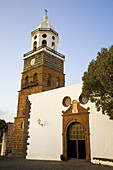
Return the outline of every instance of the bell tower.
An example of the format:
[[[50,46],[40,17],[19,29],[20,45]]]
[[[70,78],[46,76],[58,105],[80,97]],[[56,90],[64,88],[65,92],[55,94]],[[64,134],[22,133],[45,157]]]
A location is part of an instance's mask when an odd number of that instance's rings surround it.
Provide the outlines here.
[[[21,88],[19,92],[18,99],[17,117],[15,117],[14,130],[13,141],[12,150],[12,154],[15,155],[22,156],[23,144],[24,124],[25,115],[24,114],[26,103],[27,96],[32,94],[34,93],[38,93],[49,90],[58,88],[66,86],[65,85],[65,81],[64,66],[65,56],[57,51],[57,47],[59,40],[58,34],[55,30],[53,26],[47,21],[48,17],[47,14],[47,10],[45,10],[44,22],[38,25],[35,30],[31,32],[31,51],[27,52],[23,57],[24,62],[24,66],[22,74],[21,84]]]

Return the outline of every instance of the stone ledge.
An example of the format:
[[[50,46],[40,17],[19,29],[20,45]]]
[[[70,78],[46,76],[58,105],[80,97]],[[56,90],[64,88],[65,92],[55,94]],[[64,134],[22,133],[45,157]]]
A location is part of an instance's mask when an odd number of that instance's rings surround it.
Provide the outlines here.
[[[106,161],[113,162],[113,159],[107,158],[94,157],[93,160]]]

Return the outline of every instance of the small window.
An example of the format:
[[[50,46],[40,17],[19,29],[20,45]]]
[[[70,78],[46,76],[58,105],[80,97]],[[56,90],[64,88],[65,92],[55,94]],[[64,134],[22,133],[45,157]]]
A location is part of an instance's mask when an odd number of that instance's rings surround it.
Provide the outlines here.
[[[34,41],[34,45],[37,45],[37,41]]]
[[[52,42],[52,46],[56,45],[54,44],[56,43]]]
[[[48,41],[44,40],[42,42],[42,47],[46,47],[47,46],[47,42]]]
[[[37,82],[37,74],[36,72],[33,76],[33,82]]]
[[[37,41],[34,41],[33,48],[35,51],[37,47]]]
[[[52,36],[52,39],[55,40],[55,38],[56,37]]]
[[[51,74],[48,74],[47,86],[51,86]]]
[[[42,34],[42,37],[45,38],[47,37],[47,34]]]
[[[56,43],[52,42],[52,49],[55,50],[55,44]]]
[[[27,75],[25,79],[25,84],[28,85],[29,81],[29,77]]]
[[[58,77],[56,83],[56,88],[59,88],[60,86],[60,79]]]
[[[37,37],[37,35],[35,35],[34,38],[35,40]]]

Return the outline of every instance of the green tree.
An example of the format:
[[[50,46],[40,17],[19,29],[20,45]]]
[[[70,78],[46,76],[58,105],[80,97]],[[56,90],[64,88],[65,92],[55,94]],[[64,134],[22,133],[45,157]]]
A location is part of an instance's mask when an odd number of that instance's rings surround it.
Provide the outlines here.
[[[106,114],[111,118],[109,119],[113,119],[113,47],[112,45],[109,49],[103,48],[102,48],[100,53],[99,51],[96,60],[92,60],[89,65],[88,67],[88,71],[86,72],[84,72],[84,76],[82,77],[83,83],[82,94],[90,99],[91,102],[95,102],[95,103],[97,110],[98,111],[102,110],[103,115],[104,114]]]
[[[8,129],[7,128],[7,122],[6,124],[5,120],[0,119],[0,131]]]

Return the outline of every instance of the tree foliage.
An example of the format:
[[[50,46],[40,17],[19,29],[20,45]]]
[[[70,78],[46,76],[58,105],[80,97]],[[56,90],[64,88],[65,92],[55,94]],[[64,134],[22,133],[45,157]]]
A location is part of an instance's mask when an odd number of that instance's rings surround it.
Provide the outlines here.
[[[88,71],[86,72],[84,72],[84,76],[82,77],[83,83],[82,93],[83,95],[88,97],[91,101],[91,102],[95,102],[95,104],[98,112],[99,111],[102,109],[102,111],[105,115],[105,113],[109,115],[110,119],[113,119],[113,46],[111,46],[109,50],[105,48],[101,49],[101,52],[98,52],[98,54],[96,60],[92,60],[89,65],[88,67]]]
[[[1,120],[0,118],[0,131],[8,129],[7,128],[7,122],[6,124],[5,120]]]

